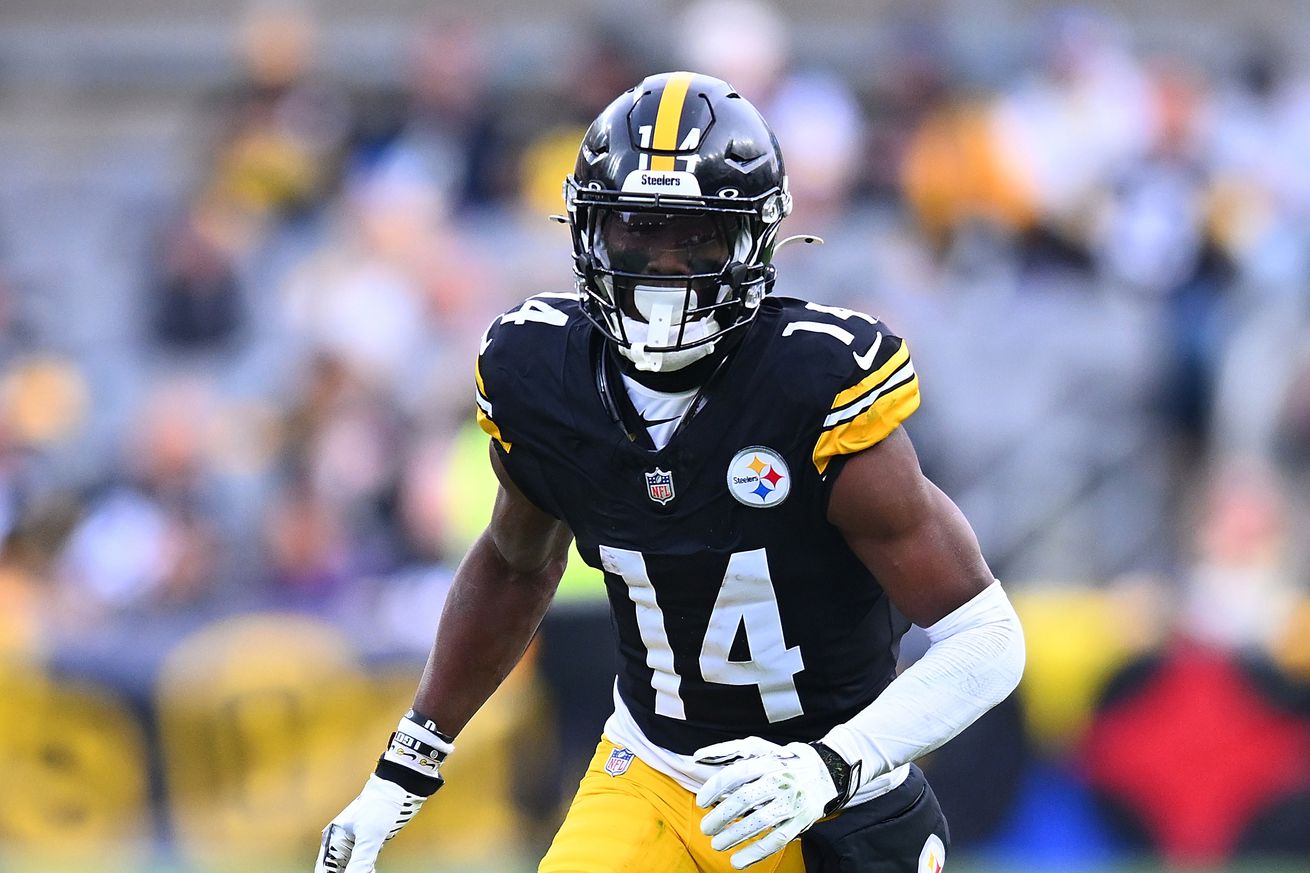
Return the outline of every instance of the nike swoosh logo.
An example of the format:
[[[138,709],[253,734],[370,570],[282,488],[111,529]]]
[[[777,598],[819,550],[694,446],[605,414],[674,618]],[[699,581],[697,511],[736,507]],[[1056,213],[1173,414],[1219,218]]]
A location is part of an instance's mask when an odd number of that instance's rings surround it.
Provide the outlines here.
[[[648,420],[639,415],[639,419],[643,425],[648,428],[654,426],[674,421],[676,421],[680,416],[673,416],[665,419],[655,420]]]
[[[869,349],[862,355],[858,353],[852,353],[855,361],[860,368],[866,370],[870,368],[876,356],[881,344],[883,338],[883,334],[879,333]]]

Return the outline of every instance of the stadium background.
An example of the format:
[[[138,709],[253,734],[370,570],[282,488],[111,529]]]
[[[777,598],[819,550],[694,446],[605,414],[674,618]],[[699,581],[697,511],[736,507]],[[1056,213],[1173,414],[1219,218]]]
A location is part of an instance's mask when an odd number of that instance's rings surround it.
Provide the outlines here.
[[[1071,8],[1028,2],[526,2],[204,3],[149,0],[3,0],[0,28],[0,871],[308,871],[320,828],[353,795],[414,685],[455,561],[487,513],[486,441],[470,426],[472,350],[488,319],[526,294],[570,285],[567,233],[547,221],[585,123],[614,95],[652,71],[689,67],[725,76],[762,108],[783,141],[797,207],[788,227],[825,236],[827,245],[780,255],[781,290],[876,312],[913,343],[925,406],[909,425],[929,474],[960,502],[1026,622],[1030,666],[1018,694],[925,763],[955,827],[956,870],[1303,870],[1310,866],[1310,491],[1310,24],[1294,2],[1119,2]],[[610,633],[597,583],[576,563],[530,657],[461,739],[446,792],[383,855],[383,870],[505,872],[532,869],[607,710]]]

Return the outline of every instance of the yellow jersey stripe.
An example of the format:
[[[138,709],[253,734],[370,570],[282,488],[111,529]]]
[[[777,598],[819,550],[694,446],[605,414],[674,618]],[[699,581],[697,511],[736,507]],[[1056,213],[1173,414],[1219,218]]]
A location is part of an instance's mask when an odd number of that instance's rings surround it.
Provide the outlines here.
[[[902,342],[898,350],[880,367],[853,386],[844,390],[837,395],[832,404],[832,409],[836,409],[856,400],[877,386],[900,368],[909,357],[908,343]]]
[[[652,149],[672,151],[678,147],[678,136],[682,112],[686,95],[693,77],[691,72],[680,72],[670,75],[660,99],[652,141]],[[675,169],[674,155],[652,155],[650,169],[654,170],[671,171]]]
[[[868,392],[859,400],[833,412],[824,419],[824,428],[833,427],[854,418],[878,402],[885,393],[889,393],[904,384],[916,378],[913,362],[907,361],[902,367],[882,382],[879,386]],[[486,411],[490,412],[489,404]]]
[[[483,379],[480,372],[480,357],[475,360],[475,381],[478,392],[484,399],[490,399],[488,398]]]
[[[918,381],[916,377],[907,383],[892,390],[878,400],[869,410],[850,421],[824,432],[817,442],[812,455],[812,460],[821,475],[833,457],[858,452],[880,442],[915,411],[919,407],[920,398]]]
[[[480,428],[499,443],[506,452],[511,451],[511,443],[504,439],[497,424],[493,421],[479,408],[477,411],[477,422]]]
[[[478,394],[476,398],[478,405],[476,412],[479,427],[498,442],[507,453],[511,450],[511,443],[503,438],[498,426],[487,414],[492,409],[480,370],[480,355],[475,361],[475,378]]]

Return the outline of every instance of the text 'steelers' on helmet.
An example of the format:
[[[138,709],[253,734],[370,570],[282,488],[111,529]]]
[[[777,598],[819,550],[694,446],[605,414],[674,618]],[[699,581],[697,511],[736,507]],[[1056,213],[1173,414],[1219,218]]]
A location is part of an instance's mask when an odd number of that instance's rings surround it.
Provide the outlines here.
[[[618,98],[592,123],[583,140],[574,172],[565,182],[565,199],[573,243],[575,273],[584,311],[605,337],[642,371],[677,370],[714,352],[718,339],[750,322],[773,281],[772,255],[780,222],[792,209],[779,143],[758,111],[726,82],[690,71],[653,75]]]

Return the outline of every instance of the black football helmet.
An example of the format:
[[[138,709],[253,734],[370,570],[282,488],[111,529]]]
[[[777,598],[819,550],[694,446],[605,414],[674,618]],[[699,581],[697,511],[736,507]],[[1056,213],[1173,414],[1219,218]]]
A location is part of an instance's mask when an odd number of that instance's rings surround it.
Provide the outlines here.
[[[607,339],[642,370],[676,370],[713,352],[718,339],[750,322],[774,280],[772,257],[781,220],[790,213],[792,203],[779,144],[759,112],[722,80],[688,71],[652,75],[614,101],[591,125],[582,142],[574,173],[565,181],[564,194],[573,243],[575,275],[584,312]]]

